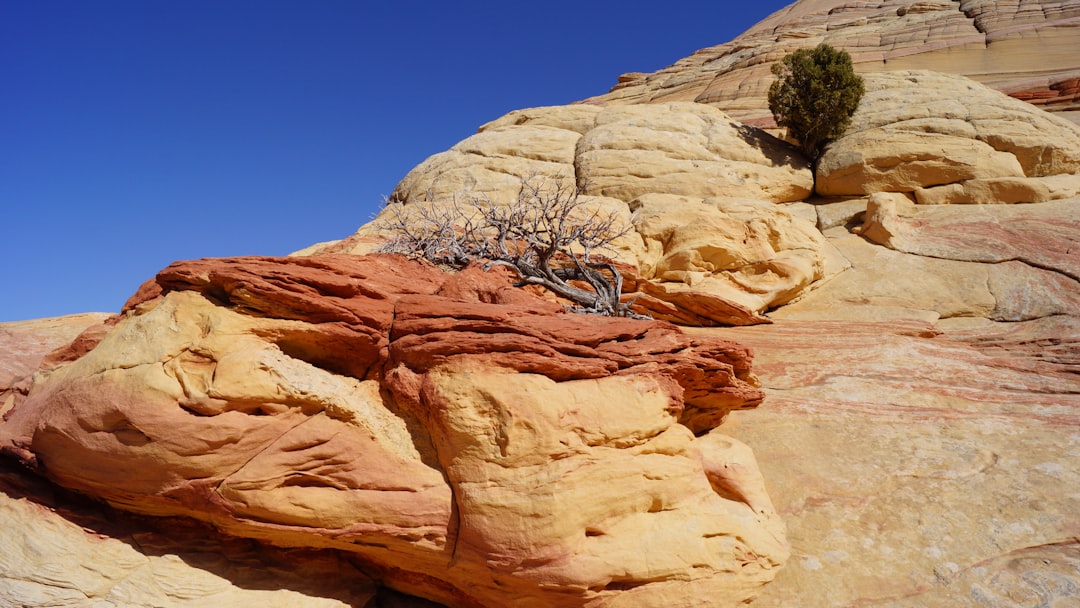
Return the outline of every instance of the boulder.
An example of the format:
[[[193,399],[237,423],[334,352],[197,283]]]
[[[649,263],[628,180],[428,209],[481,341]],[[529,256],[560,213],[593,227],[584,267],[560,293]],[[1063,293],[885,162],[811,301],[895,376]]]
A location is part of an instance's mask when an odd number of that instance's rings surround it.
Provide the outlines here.
[[[307,250],[300,253],[367,253],[392,234],[385,229],[396,214],[407,214],[422,206],[447,208],[471,197],[504,205],[516,200],[523,180],[575,180],[585,209],[620,216],[635,229],[605,254],[631,268],[640,304],[637,310],[671,320],[700,325],[762,323],[760,314],[795,297],[823,275],[827,253],[813,228],[773,204],[800,200],[810,194],[814,184],[808,163],[793,147],[761,131],[735,122],[721,112],[703,104],[675,103],[627,107],[561,106],[516,111],[483,126],[477,134],[416,166],[396,188],[390,203],[375,220],[344,241]],[[677,242],[666,242],[669,225],[699,221],[723,230],[713,233],[701,228],[680,227]],[[661,200],[676,201],[665,210],[681,213],[656,225],[656,206]],[[699,293],[712,305],[695,306],[681,292]]]
[[[723,339],[693,337],[666,323],[568,314],[556,304],[511,287],[509,273],[471,269],[452,275],[400,256],[326,256],[181,261],[165,269],[128,302],[124,314],[91,351],[36,374],[29,392],[0,425],[0,449],[53,482],[135,514],[192,518],[233,536],[285,547],[343,552],[364,565],[365,572],[397,590],[451,606],[690,606],[704,593],[721,605],[738,606],[753,598],[787,559],[782,523],[770,503],[748,447],[714,430],[731,411],[760,403],[749,351]],[[108,592],[125,570],[97,582]],[[205,598],[229,598],[223,582]]]
[[[997,194],[1012,202],[1039,202],[1055,197],[1072,196],[1077,185],[1072,174],[1080,173],[1080,127],[964,78],[923,71],[872,73],[864,77],[867,91],[844,136],[829,145],[817,165],[816,191],[823,196],[857,195],[878,192],[920,192],[927,202],[951,202],[948,193],[958,202],[998,202]],[[932,201],[925,193],[942,192]],[[1025,179],[1049,176],[1058,176],[1050,180]],[[950,184],[951,191],[934,188]]]

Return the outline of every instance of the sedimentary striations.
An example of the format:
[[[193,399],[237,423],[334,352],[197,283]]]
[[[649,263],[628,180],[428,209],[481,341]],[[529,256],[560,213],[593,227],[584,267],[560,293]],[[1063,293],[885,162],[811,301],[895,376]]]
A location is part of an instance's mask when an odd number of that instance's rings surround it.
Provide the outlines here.
[[[702,104],[674,103],[608,108],[571,106],[518,111],[484,126],[477,135],[423,162],[400,183],[391,205],[442,204],[470,195],[510,201],[523,179],[531,175],[573,177],[596,207],[617,210],[635,230],[610,254],[636,270],[626,287],[639,293],[638,310],[688,325],[753,324],[763,321],[762,313],[776,309],[773,318],[818,308],[824,294],[852,290],[843,301],[927,311],[930,316],[995,313],[999,319],[1030,318],[1027,307],[1063,311],[1076,303],[1068,284],[1036,264],[1006,264],[1012,257],[966,259],[1004,264],[973,267],[927,260],[926,256],[894,260],[895,281],[877,281],[878,268],[866,275],[852,259],[865,256],[865,241],[900,243],[900,235],[887,236],[886,223],[901,232],[899,214],[911,204],[990,203],[1000,204],[1066,201],[1080,195],[1080,127],[964,78],[926,71],[903,71],[866,75],[867,93],[847,134],[827,148],[811,184],[808,164],[790,146]],[[952,226],[938,231],[955,230],[960,219],[974,232],[994,217],[1033,217],[1032,222],[1002,229],[1013,236],[1055,224],[1055,235],[1075,229],[1075,206],[1061,202],[1041,207],[1026,205],[1005,212],[997,206],[953,212]],[[375,223],[345,241],[323,247],[324,251],[367,251],[379,240]],[[822,231],[863,213],[869,207],[862,238],[829,238]],[[1053,288],[1037,304],[1007,296],[1021,285],[1044,280]],[[936,282],[935,302],[915,303]],[[1068,236],[1049,256],[1067,255]],[[851,307],[851,315],[864,315],[866,306]],[[932,273],[917,270],[927,264],[937,267]]]
[[[605,197],[604,205],[625,204],[643,245],[619,250],[622,261],[637,266],[641,279],[627,284],[637,292],[667,291],[673,315],[709,300],[738,301],[775,324],[697,331],[753,344],[767,401],[757,410],[732,413],[729,432],[753,446],[786,521],[796,557],[753,605],[830,606],[884,601],[914,606],[1002,605],[1010,597],[1069,598],[1080,581],[1076,567],[1077,495],[1067,490],[1077,483],[1077,330],[1076,311],[1080,309],[1080,192],[1076,160],[1080,155],[1080,130],[1074,124],[965,78],[921,70],[865,74],[868,91],[846,136],[831,144],[816,167],[815,193],[790,202],[728,186],[731,198],[688,193],[696,180],[723,179],[724,172],[687,172],[681,180],[650,182],[656,190]],[[785,294],[763,287],[787,280],[779,260],[811,260],[823,270],[801,275],[816,278]],[[687,110],[687,104],[663,102],[638,113],[658,125]],[[523,110],[491,124],[508,131],[538,115],[555,115],[563,109]],[[436,184],[443,169],[422,164],[404,184]],[[611,110],[569,106],[584,134],[593,127],[582,120]],[[359,247],[378,233],[366,228],[337,247]],[[648,151],[653,145],[640,126],[628,146]],[[559,170],[580,170],[577,145]],[[494,164],[505,157],[472,155],[467,162]],[[739,282],[740,268],[762,269],[752,280]],[[656,155],[645,152],[641,163],[651,165]],[[805,167],[793,151],[787,163]],[[773,263],[739,266],[749,259]]]
[[[219,544],[189,520],[156,519],[181,537],[28,481],[7,459],[0,473],[0,517],[4,517],[0,599],[16,605],[205,605],[390,606],[406,592],[451,606],[666,606],[785,605],[1004,606],[1032,597],[1047,605],[1072,601],[1080,584],[1080,477],[1080,321],[1080,128],[967,78],[919,69],[948,58],[956,69],[1002,89],[1043,79],[1053,96],[1032,85],[1012,96],[1068,109],[1076,3],[841,3],[804,0],[771,17],[733,43],[704,51],[656,74],[629,76],[597,103],[514,111],[414,169],[395,190],[392,205],[445,205],[466,196],[510,201],[528,177],[573,179],[591,208],[619,213],[633,229],[612,252],[641,311],[688,325],[748,325],[681,331],[666,323],[568,316],[557,301],[514,287],[508,275],[471,268],[455,275],[387,256],[358,257],[386,237],[376,224],[288,259],[254,258],[177,263],[142,288],[121,316],[0,325],[0,394],[4,453],[57,482],[131,512],[199,519],[230,535]],[[731,117],[762,118],[766,66],[789,50],[824,40],[854,51],[869,91],[845,136],[832,144],[814,168],[786,143]],[[285,559],[297,573],[328,572],[353,584],[311,584],[311,576],[278,576]],[[58,546],[107,556],[108,565],[86,570]],[[279,552],[229,538],[253,539],[305,550]],[[1036,47],[1049,68],[1037,74],[1027,67]]]
[[[868,94],[848,134],[830,146],[818,164],[817,190],[834,196],[813,200],[824,233],[842,253],[850,269],[807,294],[801,301],[777,311],[773,318],[898,316],[934,320],[945,317],[983,317],[1001,321],[1020,321],[1057,314],[1075,314],[1080,298],[1077,288],[1077,235],[1080,228],[1080,165],[1080,127],[963,79],[919,71],[867,75]]]
[[[712,105],[747,123],[772,125],[765,98],[771,80],[770,65],[792,50],[824,42],[850,52],[857,70],[862,73],[915,69],[925,69],[965,76],[1043,108],[1076,117],[1080,107],[1080,4],[1066,0],[1022,1],[963,0],[851,2],[843,0],[800,0],[768,17],[731,42],[702,50],[658,72],[626,74],[608,94],[589,99],[590,103],[609,104],[691,101]]]
[[[660,318],[695,325],[763,323],[760,313],[791,300],[829,272],[827,247],[812,222],[779,204],[809,197],[814,185],[810,165],[787,144],[758,129],[737,123],[718,110],[701,104],[675,103],[607,108],[572,106],[537,108],[513,112],[482,127],[478,133],[445,152],[433,156],[407,174],[391,197],[391,205],[448,204],[466,197],[482,197],[500,203],[513,201],[524,178],[573,179],[590,206],[619,213],[634,230],[607,254],[634,268],[639,310]],[[324,246],[319,251],[368,251],[378,237],[378,220],[345,242]]]
[[[757,405],[761,398],[746,350],[723,339],[691,337],[665,323],[591,318],[562,312],[561,307],[512,288],[503,274],[468,270],[456,275],[391,256],[320,256],[307,258],[214,260],[173,264],[129,302],[127,312],[87,355],[39,373],[32,389],[0,426],[4,450],[57,483],[135,513],[200,519],[231,535],[283,546],[345,551],[382,583],[453,606],[689,606],[703,593],[731,606],[756,595],[787,557],[783,532],[748,449],[712,430],[730,410]]]

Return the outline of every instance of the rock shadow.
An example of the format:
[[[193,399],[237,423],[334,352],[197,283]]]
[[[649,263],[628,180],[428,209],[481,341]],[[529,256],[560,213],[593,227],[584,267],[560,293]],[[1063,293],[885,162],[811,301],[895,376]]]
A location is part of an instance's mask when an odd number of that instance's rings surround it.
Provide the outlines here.
[[[738,136],[747,144],[759,150],[772,162],[773,166],[782,166],[789,165],[801,168],[811,168],[811,162],[792,145],[758,128],[739,123],[736,128]]]
[[[79,527],[93,544],[109,539],[122,542],[138,553],[152,560],[156,558],[179,559],[186,567],[206,572],[241,590],[258,591],[289,591],[309,597],[334,600],[352,608],[439,608],[443,605],[385,588],[360,569],[354,557],[331,549],[302,549],[273,547],[254,540],[224,536],[210,525],[187,518],[140,516],[117,510],[83,495],[58,487],[26,470],[6,457],[0,457],[0,493],[15,500],[27,501]],[[131,567],[133,571],[155,565],[148,563]],[[170,585],[152,575],[162,588]],[[58,552],[66,549],[58,546]]]

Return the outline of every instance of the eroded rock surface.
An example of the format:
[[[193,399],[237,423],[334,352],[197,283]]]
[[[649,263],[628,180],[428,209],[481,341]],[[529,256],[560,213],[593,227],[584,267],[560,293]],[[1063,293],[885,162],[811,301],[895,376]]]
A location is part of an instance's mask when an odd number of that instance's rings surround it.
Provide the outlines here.
[[[704,594],[732,607],[755,596],[787,557],[783,531],[747,447],[712,430],[728,412],[760,402],[748,351],[727,340],[689,337],[670,324],[566,314],[559,306],[509,287],[508,276],[472,269],[453,275],[394,256],[318,256],[305,258],[210,260],[173,264],[128,303],[127,312],[88,354],[38,374],[29,393],[0,426],[4,450],[57,483],[137,514],[194,517],[231,535],[288,547],[343,550],[376,579],[405,592],[453,606],[691,606]]]
[[[24,397],[30,386],[30,376],[43,365],[51,365],[56,362],[49,355],[58,349],[72,345],[76,350],[107,331],[106,322],[112,315],[104,313],[87,313],[75,315],[26,321],[0,323],[0,353],[5,353],[0,359],[0,416],[4,415]]]
[[[1075,50],[1080,47],[1080,5],[1070,0],[1042,0],[1015,2],[968,0],[852,2],[845,0],[799,0],[768,17],[731,42],[704,49],[657,72],[624,75],[609,93],[587,100],[596,104],[631,104],[691,101],[712,105],[743,121],[761,126],[773,125],[766,98],[771,79],[770,66],[789,52],[823,43],[849,51],[858,73],[919,69],[968,76],[988,86],[1045,109],[1072,117],[1080,116],[1080,57]]]
[[[444,204],[464,195],[512,201],[524,176],[569,177],[582,186],[589,208],[616,212],[635,228],[613,253],[642,312],[689,325],[759,325],[683,333],[668,324],[566,316],[557,302],[510,286],[507,276],[469,269],[449,278],[432,268],[381,257],[354,258],[384,239],[373,225],[342,241],[313,246],[293,258],[190,262],[169,267],[133,297],[123,318],[78,320],[57,333],[45,326],[0,324],[3,451],[63,484],[135,513],[198,518],[233,536],[307,549],[295,572],[324,568],[356,585],[307,588],[296,577],[277,580],[286,595],[260,595],[283,555],[245,547],[173,545],[156,536],[104,527],[26,489],[12,469],[0,476],[5,561],[0,599],[36,606],[127,600],[131,605],[394,605],[380,583],[451,606],[723,606],[751,600],[760,607],[1072,605],[1080,588],[1080,418],[1080,215],[1080,130],[1029,105],[1067,111],[1077,106],[1076,2],[852,2],[800,0],[728,44],[708,49],[654,74],[627,74],[613,91],[586,104],[514,111],[412,171],[395,191],[395,205]],[[847,136],[832,144],[818,166],[816,197],[808,163],[784,143],[731,118],[767,125],[768,66],[786,52],[822,41],[851,50],[869,88]],[[109,565],[89,571],[57,546],[109,556]],[[794,558],[763,593],[787,554],[781,520],[788,523]],[[1015,101],[966,79],[925,70],[966,74],[1029,103]],[[754,379],[744,346],[757,350]],[[42,521],[40,538],[24,532]]]
[[[0,462],[0,542],[5,550],[0,553],[0,605],[25,608],[64,607],[82,608],[152,606],[163,608],[199,608],[209,606],[232,606],[238,608],[360,608],[387,593],[340,554],[325,551],[277,549],[248,540],[222,537],[209,527],[174,518],[157,520],[138,518],[111,510],[18,473],[10,462]],[[408,603],[378,605],[408,608]]]
[[[660,319],[695,325],[763,323],[762,312],[791,300],[827,274],[828,250],[811,223],[775,204],[805,199],[813,191],[813,177],[808,163],[793,147],[759,130],[736,122],[712,107],[691,102],[603,108],[577,105],[518,110],[481,127],[477,134],[426,160],[401,181],[382,215],[351,238],[303,252],[368,252],[381,242],[379,224],[401,205],[450,205],[474,197],[503,204],[516,200],[523,179],[567,179],[577,184],[586,207],[622,217],[633,230],[606,254],[633,268],[636,288],[643,295],[638,310]]]
[[[829,145],[817,165],[816,191],[823,196],[859,195],[880,192],[914,192],[920,203],[960,203],[1037,202],[1080,195],[1076,174],[1080,173],[1080,127],[969,80],[935,72],[903,71],[867,75],[864,79],[867,91],[844,136]]]
[[[1026,605],[1072,605],[1080,588],[1076,535],[1080,528],[1080,475],[1080,323],[1076,316],[1057,315],[1015,324],[966,319],[932,324],[916,321],[782,321],[758,328],[710,330],[755,347],[755,365],[767,395],[763,406],[751,413],[734,413],[729,433],[754,446],[771,495],[789,527],[793,558],[753,607],[865,605],[942,608]]]

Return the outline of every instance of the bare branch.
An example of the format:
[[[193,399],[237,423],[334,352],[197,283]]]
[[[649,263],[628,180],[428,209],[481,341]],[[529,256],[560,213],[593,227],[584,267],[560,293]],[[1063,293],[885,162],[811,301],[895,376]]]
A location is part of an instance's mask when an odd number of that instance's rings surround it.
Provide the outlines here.
[[[464,203],[443,204],[415,203],[407,206],[399,205],[378,227],[395,234],[379,251],[398,253],[460,268],[476,260],[486,260],[489,269],[493,264],[512,268],[525,284],[537,284],[574,303],[572,310],[586,313],[642,318],[630,310],[630,304],[621,303],[622,276],[612,263],[594,257],[596,251],[609,250],[615,240],[627,234],[632,228],[615,213],[585,208],[576,185],[561,178],[524,178],[516,200],[502,206],[485,196],[475,197]]]

